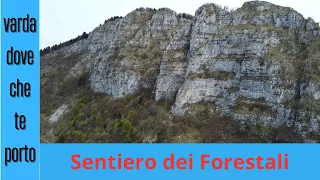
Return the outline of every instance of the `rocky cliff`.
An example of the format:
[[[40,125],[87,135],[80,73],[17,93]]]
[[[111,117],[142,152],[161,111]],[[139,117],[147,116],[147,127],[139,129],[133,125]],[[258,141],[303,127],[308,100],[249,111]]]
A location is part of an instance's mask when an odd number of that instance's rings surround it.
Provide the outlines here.
[[[178,13],[166,8],[158,10],[148,9],[139,9],[130,13],[123,18],[108,22],[96,28],[90,33],[88,38],[57,51],[52,52],[41,57],[42,86],[42,93],[51,94],[50,98],[42,97],[43,104],[53,99],[59,99],[59,95],[53,96],[54,92],[52,86],[62,86],[61,82],[88,74],[91,89],[97,93],[102,93],[117,98],[137,92],[143,89],[151,89],[155,101],[173,101],[171,112],[173,116],[183,116],[194,113],[196,105],[203,104],[210,107],[211,111],[219,111],[219,115],[231,117],[238,122],[277,126],[285,124],[293,127],[303,135],[317,135],[319,131],[320,115],[320,30],[319,25],[310,18],[306,19],[300,14],[291,8],[278,6],[267,2],[259,1],[245,2],[242,7],[232,11],[215,4],[205,4],[196,11],[194,16]],[[61,77],[52,79],[52,75],[58,73]],[[62,105],[65,99],[61,99],[57,105]],[[67,96],[72,100],[72,94]]]

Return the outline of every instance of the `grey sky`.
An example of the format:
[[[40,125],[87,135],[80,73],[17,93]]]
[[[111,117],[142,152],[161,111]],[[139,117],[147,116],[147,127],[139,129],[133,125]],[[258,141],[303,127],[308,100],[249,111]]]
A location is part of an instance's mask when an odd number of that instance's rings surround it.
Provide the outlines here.
[[[139,7],[150,7],[154,8],[167,7],[179,13],[185,12],[194,15],[197,8],[206,3],[215,3],[224,6],[228,6],[231,8],[236,8],[241,7],[246,0],[40,0],[40,47],[42,48],[63,42],[75,37],[85,32],[89,32],[91,31],[106,19],[115,16],[124,16]],[[320,4],[320,0],[268,0],[268,1],[278,5],[291,7],[298,11],[306,18],[311,17],[317,21],[320,21],[320,15],[319,10]]]

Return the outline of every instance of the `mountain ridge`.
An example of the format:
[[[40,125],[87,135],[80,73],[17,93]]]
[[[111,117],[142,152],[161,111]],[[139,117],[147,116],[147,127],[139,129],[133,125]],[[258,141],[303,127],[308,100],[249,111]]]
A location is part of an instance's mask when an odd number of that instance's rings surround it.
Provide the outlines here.
[[[245,3],[240,9],[232,11],[212,3],[199,7],[192,18],[185,14],[178,15],[175,11],[165,8],[156,11],[150,8],[134,10],[124,17],[107,22],[93,30],[88,37],[62,49],[41,56],[42,60],[41,68],[42,98],[42,112],[44,119],[49,119],[51,112],[47,112],[50,103],[54,102],[51,111],[55,111],[61,106],[69,105],[71,110],[83,89],[90,89],[97,93],[108,95],[115,99],[134,94],[143,90],[151,92],[151,97],[155,102],[168,101],[173,102],[169,115],[175,117],[197,114],[199,110],[205,108],[211,113],[230,117],[242,123],[258,124],[262,126],[289,126],[306,138],[319,132],[320,108],[319,59],[319,52],[320,32],[319,25],[310,18],[306,19],[300,14],[291,8],[278,6],[264,1],[253,1]],[[63,93],[69,89],[76,88],[75,92],[68,92],[68,97]],[[106,134],[110,133],[107,127]]]

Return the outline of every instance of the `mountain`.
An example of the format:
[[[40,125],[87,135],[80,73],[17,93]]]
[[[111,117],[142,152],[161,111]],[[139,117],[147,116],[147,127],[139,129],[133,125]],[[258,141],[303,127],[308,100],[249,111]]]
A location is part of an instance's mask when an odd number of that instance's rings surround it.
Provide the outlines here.
[[[292,8],[279,6],[263,1],[245,2],[242,7],[232,11],[215,4],[206,4],[197,9],[194,16],[186,14],[179,14],[167,8],[157,10],[149,8],[140,8],[125,16],[110,19],[82,38],[59,48],[48,49],[41,55],[41,138],[43,142],[319,142],[320,98],[320,26],[311,18],[306,19]]]

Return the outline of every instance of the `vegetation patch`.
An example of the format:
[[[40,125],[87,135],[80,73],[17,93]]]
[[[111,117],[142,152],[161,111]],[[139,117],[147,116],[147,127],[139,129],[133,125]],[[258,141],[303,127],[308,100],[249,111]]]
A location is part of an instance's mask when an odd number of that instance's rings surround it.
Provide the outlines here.
[[[81,56],[78,54],[73,54],[69,56],[65,57],[58,55],[49,60],[47,59],[41,63],[41,98],[40,102],[41,104],[40,111],[42,115],[48,116],[65,102],[68,102],[73,95],[86,90],[88,87],[89,79],[89,75],[87,72],[83,72],[77,77],[66,78],[67,74],[72,67],[78,62]]]
[[[142,143],[146,137],[156,137],[154,142],[163,143],[168,143],[172,142],[181,143],[191,143],[234,142],[267,142],[280,141],[286,142],[299,135],[291,133],[292,137],[285,137],[280,140],[278,138],[274,139],[276,129],[263,135],[253,131],[255,125],[249,124],[244,126],[229,117],[221,116],[214,103],[204,103],[191,104],[191,113],[181,117],[176,117],[171,114],[170,109],[172,102],[155,102],[149,90],[142,90],[135,94],[128,95],[118,99],[113,99],[101,94],[98,94],[88,91],[78,98],[71,111],[61,120],[54,124],[50,124],[49,122],[42,120],[41,129],[41,138],[42,142],[74,143],[84,142],[82,143],[117,143],[121,142],[132,143]],[[45,130],[51,129],[50,132]],[[284,136],[286,134],[279,133]]]
[[[305,74],[305,78],[317,83],[320,82],[320,38],[316,38],[310,43],[306,50],[306,56],[305,67],[306,71]]]
[[[241,76],[240,79],[241,81],[248,80],[263,82],[271,80],[270,79],[270,77],[268,76],[251,76],[247,74],[245,74]]]
[[[240,88],[238,87],[232,87],[227,90],[229,94],[230,93],[235,93],[240,91]]]
[[[227,80],[234,79],[234,78],[236,74],[237,73],[232,72],[218,71],[210,71],[209,69],[205,68],[203,73],[192,73],[188,76],[192,79],[202,78],[205,79],[210,79],[210,78],[218,80]]]
[[[290,9],[281,9],[281,7],[274,7],[269,9],[263,10],[265,11],[250,10],[246,10],[246,9],[242,7],[243,8],[239,8],[235,11],[232,13],[239,13],[247,15],[255,15],[268,14],[273,13],[280,14],[284,14],[297,13],[297,11]]]
[[[236,103],[235,112],[239,114],[249,115],[264,116],[269,116],[273,114],[273,113],[270,108],[266,103],[265,99],[264,98],[260,98],[254,99],[241,96],[236,100]]]
[[[221,33],[222,33],[226,30],[250,30],[250,29],[263,31],[270,32],[284,33],[288,31],[280,27],[272,26],[260,26],[248,24],[239,24],[241,25],[231,26],[227,26],[221,29],[220,32]]]

